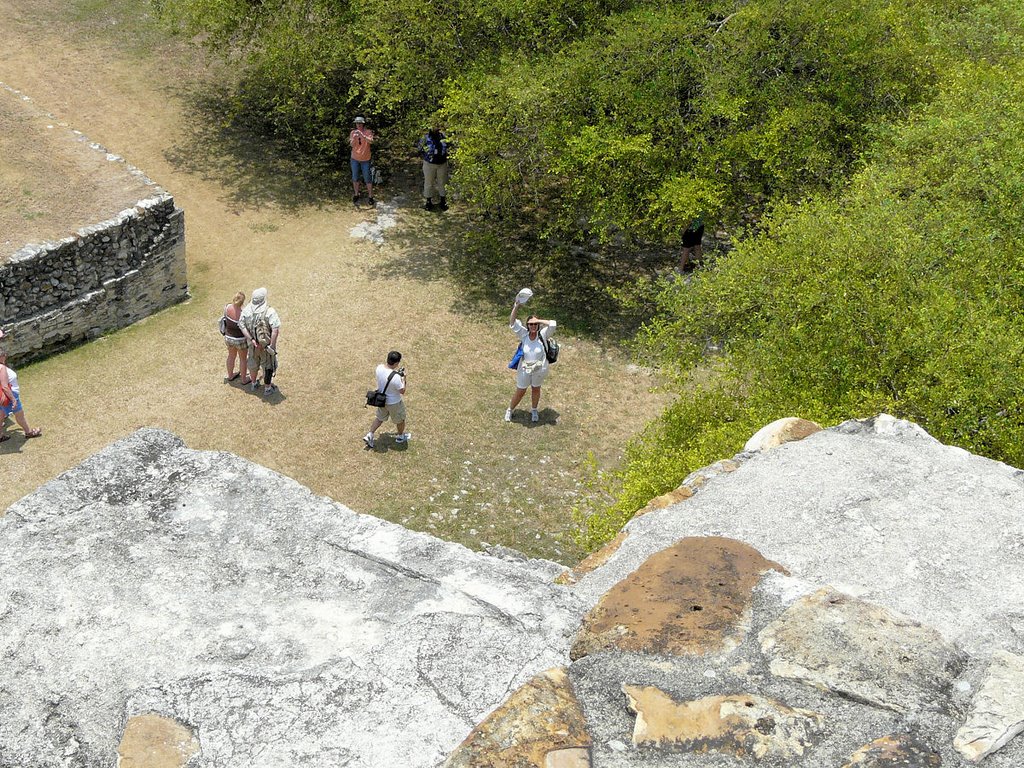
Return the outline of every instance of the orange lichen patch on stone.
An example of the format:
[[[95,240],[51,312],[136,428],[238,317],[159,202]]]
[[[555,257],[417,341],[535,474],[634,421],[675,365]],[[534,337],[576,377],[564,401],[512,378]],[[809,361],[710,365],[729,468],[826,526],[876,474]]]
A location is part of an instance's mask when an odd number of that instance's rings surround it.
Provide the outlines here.
[[[673,745],[698,753],[713,751],[732,755],[741,758],[799,758],[814,744],[823,724],[823,716],[810,710],[791,708],[778,701],[754,694],[714,696],[691,701],[678,702],[656,687],[623,685],[629,709],[636,714],[632,743],[639,745]]]
[[[787,417],[775,421],[762,428],[751,437],[744,446],[744,451],[762,451],[777,447],[785,443],[801,440],[821,430],[820,425],[808,420],[796,417]]]
[[[581,577],[593,571],[607,563],[626,539],[628,535],[628,531],[620,531],[616,537],[599,549],[589,555],[581,561],[569,572],[564,573],[554,580],[560,584],[574,584]]]
[[[659,509],[662,509],[694,496],[694,490],[688,486],[682,485],[675,489],[652,499],[646,506],[636,513],[637,517]]]
[[[118,750],[118,768],[184,768],[188,762],[199,750],[199,744],[192,730],[174,719],[154,714],[134,716],[128,720]]]
[[[543,768],[591,768],[590,752],[589,748],[570,748],[568,749],[559,749],[546,754]]]
[[[875,740],[857,750],[842,768],[940,768],[942,764],[940,755],[909,733],[889,735]]]
[[[699,654],[729,650],[740,642],[746,631],[745,621],[753,590],[765,571],[773,569],[786,573],[782,566],[764,558],[753,548],[741,542],[721,537],[689,537],[652,556],[628,577],[611,588],[585,618],[569,655],[574,660],[598,651],[610,649],[667,654]]]
[[[588,768],[591,743],[583,713],[564,668],[554,668],[536,676],[514,692],[472,732],[444,763],[444,768],[578,768]],[[577,762],[581,753],[587,757],[587,763]]]

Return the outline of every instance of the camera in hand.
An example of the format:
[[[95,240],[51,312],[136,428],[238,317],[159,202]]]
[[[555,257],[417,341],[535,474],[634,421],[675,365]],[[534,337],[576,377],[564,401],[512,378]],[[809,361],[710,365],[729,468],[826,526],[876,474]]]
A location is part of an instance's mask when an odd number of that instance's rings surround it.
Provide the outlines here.
[[[397,369],[396,373],[404,379],[406,376],[406,369],[403,365],[403,367]]]

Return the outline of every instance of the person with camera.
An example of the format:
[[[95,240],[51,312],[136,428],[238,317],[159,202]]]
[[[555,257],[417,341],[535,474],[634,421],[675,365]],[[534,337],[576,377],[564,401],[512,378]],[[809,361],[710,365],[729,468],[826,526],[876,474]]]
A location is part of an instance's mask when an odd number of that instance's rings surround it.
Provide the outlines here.
[[[549,371],[549,364],[547,358],[546,342],[555,331],[557,324],[555,320],[543,320],[534,315],[529,316],[525,327],[517,317],[521,304],[518,297],[513,306],[509,323],[511,329],[519,338],[522,345],[522,356],[516,369],[516,388],[504,416],[506,422],[512,421],[514,411],[526,393],[527,388],[531,388],[531,422],[539,422],[538,408],[541,395],[541,386]]]
[[[394,420],[397,431],[395,444],[405,444],[410,440],[411,434],[405,431],[406,419],[406,408],[403,397],[406,391],[406,372],[404,367],[399,367],[403,356],[397,351],[389,351],[386,362],[377,366],[376,373],[377,392],[384,395],[384,405],[378,406],[369,431],[363,439],[368,448],[375,448],[375,432],[384,422],[390,419]]]
[[[360,198],[360,174],[367,191],[369,206],[375,206],[376,202],[373,195],[373,185],[371,168],[372,144],[375,138],[374,132],[366,127],[366,121],[362,116],[354,118],[354,127],[349,136],[349,141],[351,148],[351,157],[350,161],[353,190],[353,203],[358,205]]]

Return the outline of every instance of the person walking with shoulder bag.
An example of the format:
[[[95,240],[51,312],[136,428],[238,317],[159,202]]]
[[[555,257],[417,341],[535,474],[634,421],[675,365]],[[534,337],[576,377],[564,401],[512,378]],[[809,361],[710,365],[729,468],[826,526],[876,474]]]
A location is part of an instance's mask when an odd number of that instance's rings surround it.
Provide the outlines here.
[[[377,406],[376,414],[371,424],[370,429],[363,439],[367,447],[371,449],[375,448],[375,432],[385,422],[390,419],[395,422],[397,431],[395,444],[405,444],[411,439],[411,433],[405,431],[406,421],[406,409],[403,397],[406,391],[406,377],[405,368],[400,366],[402,355],[397,351],[392,351],[387,354],[386,363],[378,365],[375,372],[377,387],[376,393],[367,393],[368,404],[373,394],[384,395],[384,404]]]

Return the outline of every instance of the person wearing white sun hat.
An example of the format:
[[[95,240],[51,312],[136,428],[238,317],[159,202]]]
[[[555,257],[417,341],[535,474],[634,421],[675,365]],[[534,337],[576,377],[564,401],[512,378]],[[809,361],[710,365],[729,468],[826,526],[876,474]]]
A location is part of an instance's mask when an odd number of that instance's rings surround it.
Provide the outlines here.
[[[530,289],[524,288],[518,294],[512,308],[509,323],[511,329],[519,338],[522,345],[522,355],[516,368],[516,387],[504,417],[506,422],[512,421],[514,411],[524,396],[528,387],[531,391],[531,422],[539,422],[538,408],[541,395],[541,386],[548,373],[549,367],[545,346],[547,341],[557,328],[556,320],[545,320],[531,314],[525,326],[517,317],[520,307],[534,295]]]

